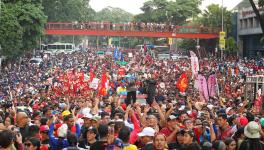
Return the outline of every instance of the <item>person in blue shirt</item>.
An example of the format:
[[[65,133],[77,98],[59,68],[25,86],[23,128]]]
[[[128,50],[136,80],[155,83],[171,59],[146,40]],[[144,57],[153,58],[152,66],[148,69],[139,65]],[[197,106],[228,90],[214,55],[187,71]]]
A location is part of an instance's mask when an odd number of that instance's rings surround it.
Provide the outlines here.
[[[54,150],[60,150],[69,146],[69,143],[66,137],[67,137],[67,134],[71,132],[73,126],[75,121],[74,122],[74,117],[71,115],[69,115],[64,117],[64,122],[65,122],[62,126],[58,128],[58,137],[55,137],[54,134],[54,129],[56,118],[56,117],[53,118],[53,122],[50,126],[50,129],[48,133],[51,145],[51,149]],[[80,126],[77,122],[75,125],[75,133],[77,137],[80,137],[81,133]]]

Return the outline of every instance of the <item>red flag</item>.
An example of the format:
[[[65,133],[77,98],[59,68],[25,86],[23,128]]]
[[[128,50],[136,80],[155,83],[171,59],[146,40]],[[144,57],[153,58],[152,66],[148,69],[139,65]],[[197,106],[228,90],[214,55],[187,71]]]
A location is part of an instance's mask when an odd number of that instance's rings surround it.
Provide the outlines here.
[[[107,95],[107,91],[106,87],[107,77],[106,73],[103,73],[101,79],[99,86],[99,95],[106,96]]]
[[[179,79],[176,85],[176,86],[180,91],[180,92],[184,93],[182,92],[185,92],[188,87],[188,78],[186,73],[185,72],[183,73],[182,74]]]
[[[126,71],[124,71],[126,70],[122,67],[118,69],[118,75],[123,76],[124,76]]]
[[[94,74],[92,69],[91,69],[89,74],[90,76],[89,82],[92,82],[95,75]]]

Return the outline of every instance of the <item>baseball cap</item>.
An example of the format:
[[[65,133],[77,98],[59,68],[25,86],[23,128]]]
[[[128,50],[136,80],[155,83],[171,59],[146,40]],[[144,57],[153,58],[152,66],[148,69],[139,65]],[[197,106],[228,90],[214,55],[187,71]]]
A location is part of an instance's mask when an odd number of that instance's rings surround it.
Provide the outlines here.
[[[85,114],[82,116],[82,119],[86,118],[91,119],[93,118],[93,115],[89,113]]]
[[[226,114],[228,114],[230,110],[234,109],[232,107],[228,107],[226,110]]]
[[[49,130],[49,126],[47,125],[41,125],[40,128],[40,132],[48,132]]]
[[[181,130],[177,131],[176,135],[180,135],[178,134],[183,135],[184,135],[185,132],[184,129],[179,129]]]
[[[91,119],[95,121],[97,121],[101,119],[101,117],[97,115],[94,115]]]
[[[142,132],[138,133],[137,135],[141,137],[145,136],[149,136],[153,137],[155,133],[155,130],[154,129],[150,127],[147,127],[143,129]]]
[[[242,116],[241,116],[237,118],[237,120],[240,124],[242,126],[246,126],[248,123],[248,119],[246,117]]]
[[[92,132],[97,135],[98,133],[97,128],[93,127],[90,127],[88,130],[88,132]]]
[[[214,105],[210,104],[206,106],[208,107],[206,108],[209,108],[211,111],[214,107]]]
[[[184,134],[187,133],[188,134],[192,137],[194,137],[194,132],[191,130],[184,130]]]
[[[33,110],[38,110],[39,108],[38,104],[34,104],[32,107]]]
[[[70,111],[66,110],[62,112],[62,116],[64,117],[70,115],[71,114]]]
[[[177,117],[173,115],[170,115],[167,120],[170,121],[176,119],[177,119]]]

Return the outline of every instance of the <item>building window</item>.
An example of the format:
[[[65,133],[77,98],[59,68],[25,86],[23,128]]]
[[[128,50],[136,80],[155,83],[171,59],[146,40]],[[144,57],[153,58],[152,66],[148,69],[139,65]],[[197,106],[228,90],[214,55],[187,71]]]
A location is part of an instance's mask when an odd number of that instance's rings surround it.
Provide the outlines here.
[[[250,28],[254,28],[253,25],[253,18],[249,18],[248,21],[248,26],[247,26],[250,30]]]
[[[247,19],[244,19],[243,22],[243,29],[246,29],[247,27]]]

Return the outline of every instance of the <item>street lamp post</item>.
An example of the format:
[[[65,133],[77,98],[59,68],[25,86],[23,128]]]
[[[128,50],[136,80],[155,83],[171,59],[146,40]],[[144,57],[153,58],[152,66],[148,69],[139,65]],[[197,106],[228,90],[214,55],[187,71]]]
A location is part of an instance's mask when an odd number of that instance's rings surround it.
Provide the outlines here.
[[[224,13],[223,2],[223,0],[222,1],[222,26],[221,24],[222,28],[222,32],[224,29],[224,15],[223,17]]]
[[[221,26],[222,28],[222,32],[224,32],[224,11],[223,4],[223,0],[222,1],[222,16],[221,14],[222,18],[221,16],[222,22]],[[221,48],[221,62],[223,59],[223,48]]]

